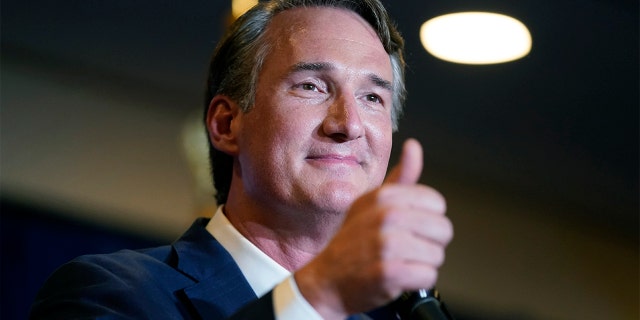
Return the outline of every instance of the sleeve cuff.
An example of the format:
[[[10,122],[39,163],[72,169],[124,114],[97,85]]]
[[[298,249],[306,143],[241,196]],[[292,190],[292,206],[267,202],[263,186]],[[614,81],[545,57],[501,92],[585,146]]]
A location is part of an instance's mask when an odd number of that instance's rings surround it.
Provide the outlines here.
[[[296,320],[300,319],[317,320],[323,320],[316,310],[309,304],[299,291],[297,285],[293,276],[290,276],[275,287],[273,291],[273,299],[275,318],[277,320]]]

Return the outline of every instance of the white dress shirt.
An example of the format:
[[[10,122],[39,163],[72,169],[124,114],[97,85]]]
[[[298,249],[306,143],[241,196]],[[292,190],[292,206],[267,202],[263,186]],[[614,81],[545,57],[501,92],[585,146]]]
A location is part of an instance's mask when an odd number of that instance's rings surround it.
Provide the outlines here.
[[[273,289],[274,316],[278,320],[296,320],[300,319],[321,320],[323,319],[304,298],[299,291],[296,283],[291,273],[268,256],[247,239],[231,224],[222,211],[223,206],[219,206],[216,212],[206,227],[207,231],[214,236],[217,240],[230,254],[239,267],[251,287],[259,298]]]

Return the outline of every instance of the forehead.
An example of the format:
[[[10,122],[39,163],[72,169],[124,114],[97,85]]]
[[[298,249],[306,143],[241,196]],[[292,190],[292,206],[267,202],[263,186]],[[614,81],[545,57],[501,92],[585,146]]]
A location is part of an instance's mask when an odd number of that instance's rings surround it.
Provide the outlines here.
[[[347,63],[362,63],[368,61],[371,66],[377,65],[377,72],[381,72],[385,76],[391,77],[389,56],[386,52],[374,29],[364,19],[354,12],[346,9],[323,7],[307,7],[290,9],[277,14],[267,28],[266,36],[271,46],[271,55],[286,56],[291,63],[296,63],[295,59],[323,61],[327,59],[337,59]]]
[[[268,28],[268,32],[274,32],[282,34],[283,32],[292,33],[304,31],[310,31],[305,28],[322,28],[328,31],[332,30],[353,31],[365,31],[372,39],[378,39],[377,34],[368,22],[356,13],[350,10],[336,7],[313,6],[311,7],[302,7],[294,8],[282,11],[274,16]],[[344,29],[345,26],[349,26],[356,29]]]

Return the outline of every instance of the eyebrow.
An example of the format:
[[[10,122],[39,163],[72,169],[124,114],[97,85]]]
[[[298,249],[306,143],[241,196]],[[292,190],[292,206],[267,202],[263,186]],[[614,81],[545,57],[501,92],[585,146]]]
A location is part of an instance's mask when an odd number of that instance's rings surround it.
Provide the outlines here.
[[[294,73],[300,71],[317,71],[330,70],[335,69],[333,65],[329,63],[317,62],[301,62],[296,64],[291,68],[291,72]]]
[[[332,64],[324,62],[301,62],[292,66],[291,73],[294,73],[302,71],[324,71],[336,69]],[[393,87],[391,82],[382,78],[375,74],[371,73],[367,75],[369,79],[373,84],[386,90],[393,91]]]
[[[369,78],[375,85],[387,90],[392,91],[393,91],[393,87],[391,82],[387,80],[383,79],[378,76],[374,74],[370,74],[369,77]]]

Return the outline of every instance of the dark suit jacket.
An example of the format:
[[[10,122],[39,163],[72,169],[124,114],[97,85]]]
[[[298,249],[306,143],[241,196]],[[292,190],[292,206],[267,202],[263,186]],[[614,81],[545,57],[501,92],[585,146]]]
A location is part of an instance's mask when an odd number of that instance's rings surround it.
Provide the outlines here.
[[[30,314],[31,319],[127,318],[134,319],[227,319],[246,305],[246,309],[236,314],[233,319],[273,319],[271,292],[258,299],[238,267],[229,254],[205,229],[208,219],[198,219],[184,235],[172,245],[137,251],[125,250],[111,254],[82,256],[62,266],[50,277],[37,295]]]
[[[54,272],[39,292],[31,309],[30,319],[230,319],[274,319],[272,299],[272,292],[258,298],[230,255],[205,228],[209,219],[197,219],[187,232],[171,245],[137,251],[125,250],[110,254],[81,256],[67,263]],[[396,319],[394,317],[384,315],[376,319]]]

